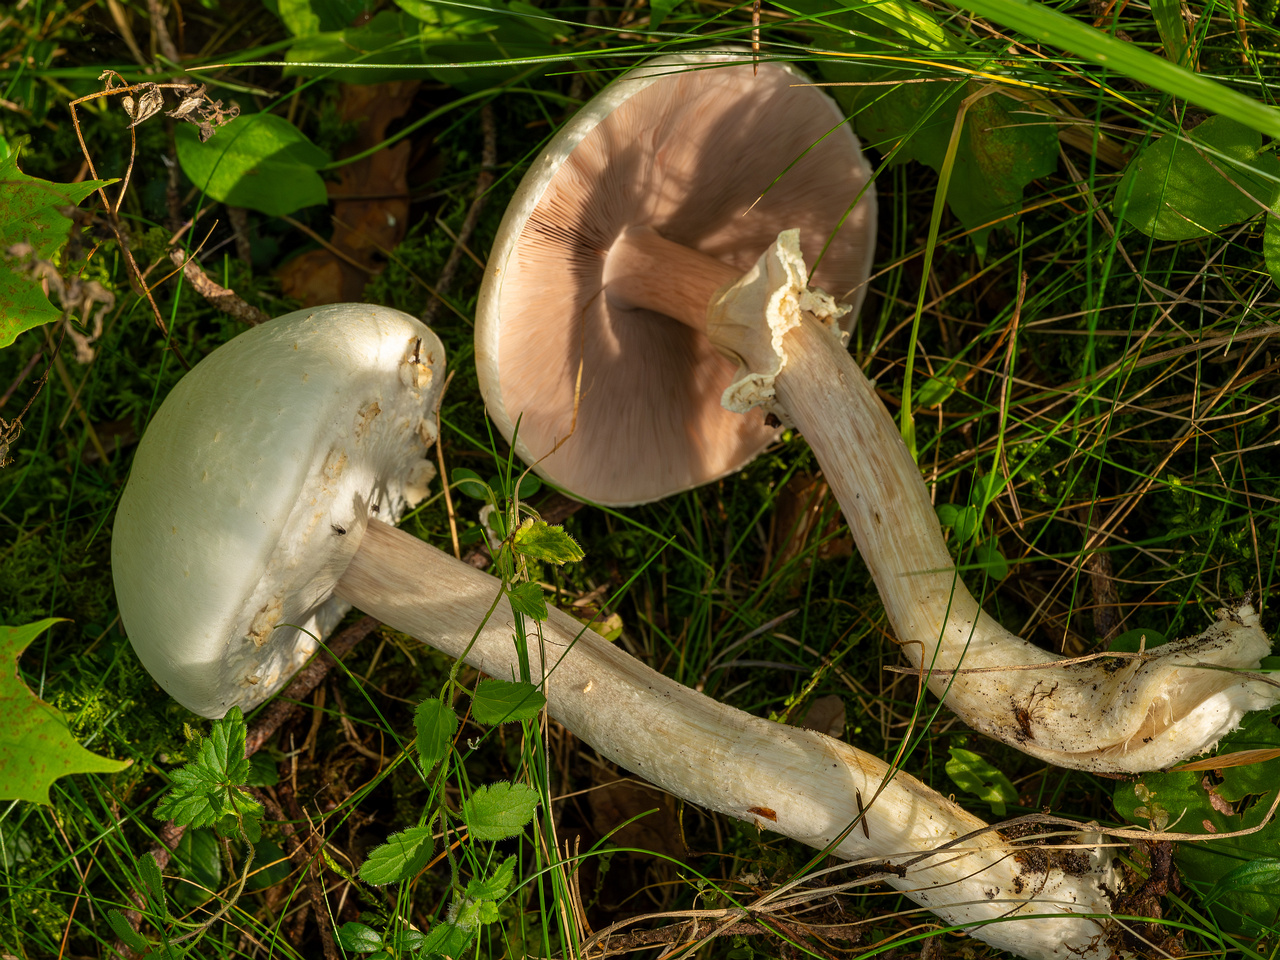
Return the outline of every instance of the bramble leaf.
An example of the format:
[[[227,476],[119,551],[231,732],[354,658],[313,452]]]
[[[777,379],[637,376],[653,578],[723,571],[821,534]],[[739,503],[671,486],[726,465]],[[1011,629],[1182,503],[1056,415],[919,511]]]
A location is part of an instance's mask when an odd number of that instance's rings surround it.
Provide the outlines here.
[[[214,722],[209,736],[200,742],[195,759],[170,773],[172,787],[156,806],[153,814],[160,819],[171,819],[180,825],[207,827],[231,818],[237,824],[243,818],[248,839],[255,840],[260,834],[261,806],[239,788],[247,781],[251,765],[245,754],[246,726],[239,708],[233,706],[223,718]]]
[[[541,586],[533,582],[525,582],[514,585],[509,588],[508,599],[513,610],[536,621],[545,621],[548,617],[546,604]]]
[[[444,758],[448,751],[458,727],[458,717],[453,710],[438,700],[428,699],[419,704],[415,713],[416,744],[425,772],[429,771]]]
[[[5,719],[0,725],[0,799],[15,799],[48,804],[50,787],[56,778],[75,773],[113,773],[128,767],[131,762],[108,759],[85,749],[72,737],[64,717],[53,706],[38,699],[22,680],[17,671],[17,661],[27,646],[59,620],[53,618],[18,627],[0,626],[0,663],[8,665],[0,674],[0,715]]]
[[[470,798],[463,801],[462,816],[473,838],[479,840],[501,840],[516,836],[533,818],[539,802],[539,793],[527,785],[499,782],[479,787]]]
[[[361,867],[359,873],[360,879],[372,885],[383,885],[409,879],[424,867],[429,859],[434,847],[430,825],[415,827],[390,835],[385,843],[373,849]]]
[[[486,679],[479,683],[472,699],[472,715],[478,722],[490,725],[529,719],[537,716],[547,703],[546,697],[529,682]]]
[[[513,882],[516,863],[516,857],[507,857],[490,877],[483,879],[474,878],[467,883],[466,896],[474,900],[497,900],[505,895]]]
[[[559,565],[569,562],[577,562],[583,558],[584,552],[568,533],[558,526],[552,526],[543,521],[527,518],[515,532],[513,540],[513,547],[516,552],[534,559]]]
[[[337,931],[337,941],[344,949],[360,953],[370,953],[382,948],[383,944],[381,935],[371,927],[354,921],[350,921],[343,924]]]

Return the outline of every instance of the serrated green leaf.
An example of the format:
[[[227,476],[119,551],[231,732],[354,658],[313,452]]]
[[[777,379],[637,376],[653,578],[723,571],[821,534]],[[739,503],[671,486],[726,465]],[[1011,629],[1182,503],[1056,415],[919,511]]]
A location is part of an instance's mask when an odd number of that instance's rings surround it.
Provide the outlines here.
[[[409,879],[424,867],[429,859],[434,845],[430,825],[424,825],[411,828],[388,837],[386,842],[372,850],[360,869],[359,876],[365,882],[374,885],[383,885]]]
[[[63,311],[51,304],[39,278],[31,274],[35,260],[51,261],[68,238],[72,225],[70,220],[60,212],[60,208],[78,205],[97,188],[113,181],[86,181],[74,184],[55,183],[28,176],[18,169],[16,154],[0,158],[0,348],[10,345],[19,333],[37,326],[61,319]],[[30,249],[21,255],[11,253],[14,247]]]
[[[149,948],[148,941],[130,926],[128,922],[118,909],[108,909],[107,917],[109,926],[118,938],[135,953],[142,953]]]
[[[254,842],[261,836],[259,819],[264,811],[259,803],[246,795],[240,788],[249,776],[251,765],[244,755],[246,728],[239,706],[232,708],[223,718],[214,722],[209,736],[200,741],[194,760],[171,773],[171,789],[157,804],[153,812],[158,819],[172,819],[178,824],[199,827],[218,825],[224,836],[238,831],[239,820],[243,819],[247,837]]]
[[[488,487],[476,472],[465,468],[455,468],[452,472],[452,482],[457,490],[464,495],[475,499],[488,502],[490,496]]]
[[[1280,211],[1273,210],[1266,218],[1263,247],[1266,267],[1274,283],[1280,286]]]
[[[1007,776],[976,753],[953,746],[950,750],[950,757],[945,766],[946,772],[956,786],[988,803],[995,816],[1005,816],[1006,804],[1017,802],[1017,791]]]
[[[184,124],[175,132],[178,157],[183,170],[196,186],[215,200],[260,211],[272,216],[285,216],[307,206],[328,203],[328,193],[317,168],[329,163],[329,156],[286,120],[271,113],[243,114],[221,127],[213,138],[202,144],[194,125]]]
[[[486,841],[507,839],[516,835],[533,819],[539,802],[539,793],[527,785],[499,782],[480,787],[467,799],[463,800],[463,819],[474,839]]]
[[[129,766],[129,761],[110,760],[85,749],[72,737],[64,717],[53,707],[37,698],[22,680],[17,670],[17,661],[27,646],[59,620],[53,618],[18,627],[0,626],[0,663],[8,666],[0,671],[0,715],[5,719],[0,725],[0,799],[14,799],[49,804],[49,788],[58,777],[80,773],[114,773]]]
[[[478,722],[491,725],[529,719],[537,716],[546,704],[546,697],[529,682],[486,679],[478,684],[472,700],[472,716]]]
[[[458,727],[459,722],[456,713],[449,707],[438,700],[428,699],[419,704],[415,712],[416,744],[424,770],[428,772],[446,756]]]
[[[1116,193],[1115,212],[1144,233],[1160,240],[1180,240],[1205,236],[1276,206],[1280,193],[1280,159],[1262,152],[1262,135],[1228,117],[1213,116],[1201,123],[1185,138],[1167,134],[1145,148],[1129,163]]]
[[[161,871],[157,862],[151,853],[145,853],[138,861],[139,874],[143,882],[146,896],[153,911],[162,918],[166,918],[168,914],[167,904],[163,887],[163,879]]]
[[[538,621],[545,621],[548,615],[547,608],[541,586],[533,582],[524,582],[510,587],[508,597],[511,606],[514,611]]]
[[[543,521],[527,518],[515,532],[513,540],[513,547],[516,552],[534,559],[559,565],[569,562],[577,562],[583,558],[584,553],[579,545],[560,526],[552,526]]]
[[[371,953],[382,948],[383,944],[382,936],[374,929],[361,923],[353,921],[347,921],[337,931],[337,941],[344,949],[361,953]]]
[[[491,876],[485,879],[474,878],[468,882],[466,889],[466,896],[473,900],[497,900],[505,896],[514,880],[516,857],[506,857]]]
[[[464,929],[456,924],[447,921],[438,924],[430,930],[420,949],[423,957],[443,956],[448,957],[459,957],[470,943],[473,935],[471,930]]]

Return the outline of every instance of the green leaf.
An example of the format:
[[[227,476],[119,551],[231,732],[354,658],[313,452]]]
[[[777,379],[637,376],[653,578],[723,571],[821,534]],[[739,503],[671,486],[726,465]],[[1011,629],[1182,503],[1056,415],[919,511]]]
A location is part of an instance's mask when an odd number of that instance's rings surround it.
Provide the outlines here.
[[[184,123],[175,133],[179,160],[184,171],[194,184],[216,200],[277,216],[288,215],[304,207],[328,202],[327,189],[317,169],[329,162],[329,156],[286,120],[271,113],[240,115],[220,128],[216,136],[202,144],[194,126]]]
[[[476,472],[466,468],[455,468],[452,472],[452,482],[456,489],[461,493],[471,498],[487,502],[490,498],[489,489],[484,482]]]
[[[223,870],[220,843],[212,830],[192,828],[185,831],[175,851],[172,861],[181,875],[190,882],[175,885],[174,898],[190,908],[206,902],[216,893],[222,884]]]
[[[527,785],[501,782],[479,787],[470,798],[463,801],[462,816],[473,838],[481,841],[502,840],[515,836],[533,819],[539,802],[539,793]]]
[[[119,761],[100,756],[82,747],[73,737],[63,716],[53,707],[37,698],[22,680],[17,670],[17,661],[27,646],[59,620],[51,618],[19,627],[0,626],[0,663],[8,663],[8,669],[0,672],[0,715],[5,719],[0,725],[0,799],[14,799],[49,804],[49,788],[58,777],[80,773],[115,773],[129,766],[131,761]]]
[[[1182,13],[1181,0],[1151,0],[1151,10],[1168,60],[1176,64],[1188,64],[1187,54],[1189,47],[1186,23]]]
[[[416,745],[425,771],[429,771],[447,755],[458,727],[459,721],[455,712],[439,700],[429,699],[419,704],[415,713]]]
[[[153,911],[162,918],[167,917],[168,913],[167,904],[163,887],[163,880],[161,871],[157,862],[151,853],[145,853],[138,861],[139,873],[144,885],[146,896]]]
[[[549,615],[541,586],[534,582],[524,582],[510,587],[508,593],[508,599],[513,610],[536,621],[545,621]]]
[[[545,696],[529,682],[486,679],[479,683],[472,700],[472,715],[478,722],[490,725],[529,719],[537,716],[547,703]]]
[[[473,935],[471,930],[465,929],[454,923],[446,921],[438,924],[431,929],[420,949],[423,957],[443,956],[448,957],[459,957],[469,945]]]
[[[1280,287],[1280,212],[1274,209],[1267,217],[1264,232],[1264,256],[1267,269],[1273,281]]]
[[[382,937],[375,929],[354,921],[350,921],[343,924],[337,931],[337,940],[340,946],[347,950],[362,953],[370,953],[382,948],[383,942]]]
[[[1118,814],[1141,826],[1203,834],[1206,840],[1177,844],[1174,861],[1185,881],[1204,897],[1213,896],[1209,909],[1217,923],[1229,932],[1255,937],[1264,935],[1280,912],[1280,887],[1259,879],[1268,875],[1280,846],[1280,821],[1273,821],[1254,834],[1217,839],[1213,836],[1259,826],[1280,788],[1280,758],[1263,762],[1220,768],[1221,780],[1202,771],[1143,773],[1136,782],[1117,784],[1113,799]],[[1234,751],[1280,749],[1280,734],[1271,711],[1247,714],[1239,730],[1227,735],[1219,745],[1219,756],[1225,757]]]
[[[1050,44],[1109,70],[1135,79],[1163,93],[1187,100],[1211,112],[1224,115],[1271,137],[1280,137],[1280,111],[1272,106],[1182,66],[1171,63],[1133,43],[1110,35],[1036,0],[962,0],[958,5],[1020,32],[1040,43]]]
[[[994,816],[1005,816],[1006,804],[1016,802],[1017,792],[1010,780],[1000,771],[976,753],[956,747],[950,747],[950,757],[945,766],[946,772],[956,786],[988,803]]]
[[[948,205],[968,230],[980,255],[985,254],[987,238],[997,220],[1011,227],[1022,204],[1024,188],[1035,179],[1052,174],[1057,168],[1058,144],[1052,125],[1039,120],[1021,103],[1000,95],[982,97],[971,104],[962,123],[946,198]],[[835,86],[829,91],[852,118],[856,130],[865,144],[890,154],[894,164],[915,160],[942,171],[962,100],[981,89],[977,82],[952,82],[948,75],[939,75],[932,81],[885,86],[904,77],[900,65],[881,66],[872,59],[853,60],[832,58],[819,61],[823,79],[856,86]],[[862,54],[885,52],[886,40],[896,45],[899,37],[867,16],[847,10],[824,19],[844,25],[856,35],[827,33],[819,41],[834,48]],[[823,6],[815,0],[801,0],[800,9],[819,13]]]
[[[999,549],[998,544],[994,539],[990,539],[976,545],[973,552],[973,560],[974,564],[985,571],[990,578],[999,581],[1008,577],[1009,569],[1008,561]]]
[[[274,842],[267,840],[254,843],[255,854],[252,872],[247,881],[247,888],[254,890],[265,890],[287,880],[292,870],[291,862],[280,846]]]
[[[513,546],[516,552],[540,561],[548,562],[558,565],[569,562],[576,562],[582,559],[584,554],[580,546],[560,526],[552,526],[543,521],[527,518],[515,532]]]
[[[474,878],[468,882],[466,889],[466,896],[473,900],[497,900],[506,895],[514,880],[514,874],[516,863],[516,857],[506,857],[490,877],[483,879]]]
[[[955,392],[958,382],[955,377],[947,375],[937,375],[929,378],[921,387],[916,395],[916,405],[927,409],[941,404]]]
[[[113,181],[86,181],[74,184],[55,183],[27,176],[18,169],[16,154],[0,158],[0,348],[10,345],[18,334],[34,327],[61,319],[63,310],[51,304],[39,278],[31,273],[37,261],[51,262],[65,243],[72,225],[70,220],[60,212],[60,208],[76,206],[97,188]]]
[[[1276,206],[1280,193],[1280,159],[1260,152],[1263,138],[1257,132],[1225,116],[1210,117],[1189,133],[1189,140],[1168,134],[1143,149],[1129,164],[1116,193],[1115,212],[1147,235],[1162,240],[1179,240],[1205,236]]]
[[[360,879],[372,885],[384,885],[410,879],[426,865],[433,850],[434,844],[430,824],[411,828],[388,837],[387,842],[373,849],[361,867],[359,873]]]
[[[131,927],[119,910],[113,908],[108,910],[107,917],[109,926],[118,938],[133,951],[140,954],[146,951],[150,946],[147,940]]]
[[[650,14],[649,30],[658,30],[667,17],[679,6],[680,0],[652,0],[649,4]]]
[[[251,841],[260,836],[261,805],[245,794],[240,788],[247,780],[251,768],[250,761],[244,756],[246,728],[240,708],[236,705],[221,719],[214,722],[209,736],[200,741],[195,759],[171,773],[172,787],[155,807],[154,814],[158,819],[171,819],[180,825],[199,827],[211,826],[229,818],[245,820],[246,834]]]
[[[960,506],[953,503],[938,504],[935,508],[941,526],[945,528],[951,528],[951,540],[958,545],[963,545],[973,539],[980,529],[978,509],[973,506]]]

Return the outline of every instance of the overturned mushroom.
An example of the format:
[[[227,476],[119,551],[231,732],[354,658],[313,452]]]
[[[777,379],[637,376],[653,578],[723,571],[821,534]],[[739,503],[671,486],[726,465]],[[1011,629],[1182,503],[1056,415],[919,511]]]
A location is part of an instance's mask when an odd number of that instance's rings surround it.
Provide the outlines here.
[[[814,450],[881,593],[891,624],[909,660],[928,674],[928,684],[968,725],[1037,757],[1067,767],[1114,773],[1160,769],[1210,747],[1248,712],[1277,702],[1271,688],[1229,671],[1256,668],[1270,646],[1248,604],[1224,612],[1200,637],[1169,644],[1133,659],[1069,663],[1011,634],[983,612],[957,575],[919,472],[870,385],[845,348],[843,329],[861,295],[874,226],[866,169],[848,127],[820,130],[838,111],[818,105],[826,96],[809,87],[815,121],[790,123],[804,111],[777,90],[800,82],[782,72],[755,85],[749,65],[725,65],[728,53],[661,59],[608,87],[556,136],[519,188],[490,259],[477,315],[477,352],[482,388],[496,423],[510,438],[518,421],[517,453],[571,493],[608,503],[630,503],[675,492],[739,466],[760,447],[760,408],[797,425]],[[675,143],[675,119],[717,117],[698,92],[715,104],[732,103],[731,121]],[[838,158],[821,167],[826,216],[805,204],[801,167],[835,152]],[[654,162],[622,189],[613,178],[642,147],[645,157],[680,157],[677,167]],[[867,194],[839,229],[812,280],[853,302],[842,302],[810,284],[806,260],[812,261],[855,198]],[[782,228],[777,236],[747,235],[731,248],[723,240],[753,217]],[[712,240],[689,232],[707,193],[715,197]],[[540,293],[536,281],[557,256],[563,281]],[[748,197],[729,196],[715,178],[719,172],[747,186]],[[709,358],[717,354],[737,361],[737,375],[727,375]],[[708,412],[705,395],[720,388],[724,411]],[[522,331],[535,326],[541,348],[532,350]],[[737,427],[723,420],[728,410],[744,415]],[[602,181],[587,179],[598,167],[611,174]],[[744,175],[747,157],[764,165]],[[652,206],[664,214],[636,220]],[[768,120],[745,135],[737,128]],[[690,180],[707,186],[686,192]]]
[[[726,264],[745,272],[784,228],[801,228],[807,257],[823,256],[815,281],[859,304],[870,269],[876,216],[869,167],[841,110],[823,91],[783,64],[764,63],[756,76],[747,52],[719,51],[660,58],[611,84],[564,125],[532,166],[508,208],[490,256],[477,308],[476,355],[481,387],[494,423],[541,475],[579,496],[612,505],[641,503],[710,481],[744,466],[778,435],[761,411],[739,416],[720,407],[720,395],[733,379],[735,365],[702,336],[665,319],[681,308],[703,309]],[[673,248],[685,261],[675,274],[665,264]]]
[[[505,600],[487,617],[502,584],[381,521],[391,500],[407,499],[423,475],[424,423],[442,358],[428,330],[408,316],[377,308],[351,306],[302,311],[253,329],[210,355],[187,375],[162,406],[139,446],[114,529],[113,553],[121,610],[131,642],[164,686],[197,711],[217,717],[233,702],[256,703],[283,681],[290,655],[277,649],[278,674],[256,665],[263,652],[297,641],[290,620],[323,628],[332,604],[350,603],[493,676],[517,676],[520,661]],[[862,859],[906,895],[981,940],[1028,957],[1110,957],[1120,925],[1109,918],[1112,860],[1093,834],[1076,838],[1087,846],[1062,859],[1020,846],[905,773],[830,737],[754,717],[711,700],[657,673],[553,608],[529,662],[548,699],[548,713],[608,758],[682,798],[850,859]],[[260,579],[276,567],[295,571],[288,584]],[[373,411],[368,387],[381,377],[389,382]],[[239,676],[246,668],[261,671],[257,682]],[[343,485],[346,470],[358,470],[358,479]],[[862,800],[866,817],[853,829]],[[209,665],[222,656],[232,667]]]

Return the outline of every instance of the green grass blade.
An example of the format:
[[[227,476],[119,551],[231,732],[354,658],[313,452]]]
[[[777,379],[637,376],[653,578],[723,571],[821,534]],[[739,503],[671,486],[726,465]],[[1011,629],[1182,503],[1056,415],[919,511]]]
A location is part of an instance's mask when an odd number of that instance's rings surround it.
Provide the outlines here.
[[[1268,136],[1280,138],[1280,111],[1235,91],[1212,79],[1200,75],[1074,19],[1033,0],[962,0],[959,5],[1044,43],[1071,51],[1077,56],[1139,81],[1151,87],[1184,99],[1203,108],[1234,119]]]

